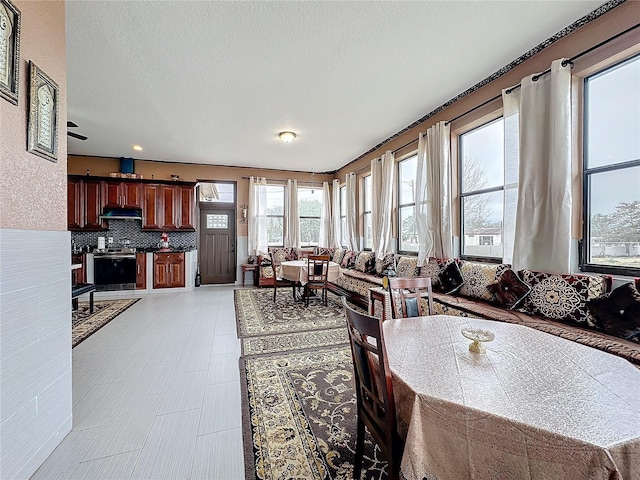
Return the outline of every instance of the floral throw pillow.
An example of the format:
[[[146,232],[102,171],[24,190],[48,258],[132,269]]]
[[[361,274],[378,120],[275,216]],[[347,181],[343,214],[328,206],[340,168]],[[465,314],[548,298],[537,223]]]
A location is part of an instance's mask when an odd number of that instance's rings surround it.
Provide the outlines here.
[[[486,288],[495,298],[498,303],[504,307],[509,309],[513,309],[519,305],[531,291],[531,287],[520,279],[513,270],[507,269],[501,275],[496,283],[489,284]]]
[[[534,315],[538,315],[557,320],[576,323],[585,326],[595,326],[596,322],[594,317],[587,307],[587,301],[594,299],[606,293],[606,282],[604,277],[595,275],[570,275],[552,274],[522,269],[519,273],[520,278],[531,287],[531,291],[522,304],[521,310]]]
[[[627,283],[615,289],[609,294],[587,301],[588,307],[593,314],[596,320],[596,325],[607,333],[616,336],[635,342],[640,343],[640,294],[636,288],[632,283]]]
[[[362,271],[360,272],[366,273],[370,272],[375,266],[375,254],[372,252],[360,252],[357,257],[355,264],[355,270]]]
[[[493,297],[487,288],[491,284],[497,280],[498,274],[498,270],[499,264],[485,264],[467,261],[461,261],[460,269],[463,277],[464,282],[458,293],[464,296],[488,301],[492,301]]]
[[[345,253],[345,250],[341,248],[339,248],[335,250],[333,256],[333,261],[336,263],[341,264],[342,261]]]
[[[352,257],[353,257],[355,252],[354,252],[350,250],[346,250],[344,255],[340,264],[342,268],[351,268]]]
[[[412,277],[416,276],[419,272],[417,265],[417,257],[409,256],[401,256],[398,261],[396,268],[396,272],[397,276],[402,277]]]
[[[395,261],[395,256],[393,252],[388,252],[383,257],[375,259],[375,274],[382,275],[385,270],[389,269],[393,269]]]

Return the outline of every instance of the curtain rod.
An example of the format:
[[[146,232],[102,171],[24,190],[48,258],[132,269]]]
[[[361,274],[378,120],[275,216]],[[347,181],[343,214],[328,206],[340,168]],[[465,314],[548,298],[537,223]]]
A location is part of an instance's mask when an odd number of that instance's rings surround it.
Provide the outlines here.
[[[562,62],[562,66],[573,65],[573,61],[593,51],[640,27],[640,23],[633,26],[601,42],[566,60]],[[459,115],[450,120],[445,123],[447,125],[464,116],[502,97],[501,93],[477,106]],[[543,76],[550,73],[552,69],[548,69],[538,74],[533,76],[531,80],[536,81]],[[522,85],[518,84],[504,91],[506,94],[510,94]]]
[[[298,180],[298,183],[313,185],[319,185],[319,187],[322,187],[323,181],[313,181],[315,182],[308,181]],[[287,179],[266,178],[267,181],[274,182],[281,182],[286,183]],[[243,179],[249,180],[251,178],[247,176],[244,176],[240,178]],[[258,178],[260,177],[255,177]]]

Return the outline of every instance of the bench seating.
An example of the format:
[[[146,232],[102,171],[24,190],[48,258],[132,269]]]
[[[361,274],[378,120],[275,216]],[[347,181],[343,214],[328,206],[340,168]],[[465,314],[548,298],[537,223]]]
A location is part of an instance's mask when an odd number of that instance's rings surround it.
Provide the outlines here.
[[[554,276],[540,272],[524,271],[518,272],[519,277],[532,285],[566,280],[564,287],[569,287],[579,290],[580,304],[566,319],[556,313],[556,317],[542,315],[526,301],[511,310],[498,304],[486,288],[487,284],[494,282],[511,266],[446,259],[430,259],[428,265],[418,268],[416,256],[396,256],[396,273],[401,277],[419,276],[430,276],[435,284],[433,296],[435,313],[488,319],[524,325],[617,355],[635,364],[640,366],[640,344],[608,334],[593,327],[593,319],[584,301],[611,292],[612,280],[611,276],[591,275],[576,275]],[[381,286],[382,281],[381,277],[372,273],[363,273],[350,268],[341,267],[341,273],[338,279],[329,285],[329,289],[336,294],[345,296],[350,300],[364,308],[368,308],[369,298],[368,289]],[[436,277],[440,268],[455,261],[459,266],[464,281],[463,287],[454,293],[448,295],[438,290]],[[640,279],[635,279],[636,286],[640,291]],[[538,305],[538,309],[547,310],[544,305]],[[575,322],[572,318],[577,318],[584,323]]]
[[[73,285],[72,286],[72,304],[73,310],[77,310],[78,306],[78,297],[84,294],[89,293],[90,297],[90,313],[93,313],[94,307],[94,293],[96,289],[95,285],[90,283],[78,283]]]

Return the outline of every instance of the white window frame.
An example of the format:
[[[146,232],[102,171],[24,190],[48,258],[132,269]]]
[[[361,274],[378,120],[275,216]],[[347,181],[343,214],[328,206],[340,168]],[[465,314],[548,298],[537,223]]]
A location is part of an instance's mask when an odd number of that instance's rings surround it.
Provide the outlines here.
[[[402,236],[402,222],[401,213],[404,208],[413,207],[414,222],[416,221],[415,204],[415,190],[414,195],[413,202],[401,204],[400,199],[402,189],[401,189],[403,181],[401,177],[401,163],[412,160],[416,160],[416,173],[415,171],[413,180],[415,189],[415,185],[417,174],[417,153],[397,162],[397,183],[398,181],[397,190],[397,200],[398,204],[397,209],[398,243],[398,253],[404,255],[417,255],[419,252],[412,250],[407,250],[403,249]],[[417,223],[416,225],[416,235],[417,233]]]

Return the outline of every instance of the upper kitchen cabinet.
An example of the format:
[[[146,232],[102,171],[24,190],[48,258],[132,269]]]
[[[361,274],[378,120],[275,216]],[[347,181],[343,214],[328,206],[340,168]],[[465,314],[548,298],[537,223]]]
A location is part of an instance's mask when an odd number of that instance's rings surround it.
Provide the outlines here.
[[[143,191],[144,195],[142,230],[174,231],[180,230],[195,231],[195,207],[194,184],[186,184],[145,184]]]
[[[106,229],[106,225],[99,218],[102,213],[101,181],[92,179],[80,177],[68,177],[68,229],[73,231],[102,230]]]
[[[195,230],[195,198],[194,187],[190,186],[177,186],[178,194],[177,199],[180,204],[177,226],[179,230]]]
[[[160,218],[162,215],[160,185],[156,184],[143,184],[142,229],[156,230],[160,230]]]
[[[137,182],[111,181],[103,181],[103,188],[104,208],[142,208],[143,202],[143,192],[142,183]]]

